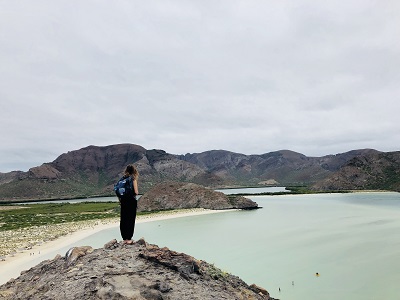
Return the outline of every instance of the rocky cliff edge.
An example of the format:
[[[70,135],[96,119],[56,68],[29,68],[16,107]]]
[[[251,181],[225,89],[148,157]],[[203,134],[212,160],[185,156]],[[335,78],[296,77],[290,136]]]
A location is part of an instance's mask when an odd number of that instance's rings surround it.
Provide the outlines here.
[[[172,251],[166,247],[162,248],[148,243],[141,239],[131,245],[124,245],[114,240],[106,244],[103,248],[94,250],[90,247],[77,247],[70,249],[64,257],[58,255],[52,260],[45,261],[27,271],[22,272],[18,278],[11,280],[0,287],[0,298],[5,300],[32,299],[131,299],[139,300],[150,299],[170,299],[188,300],[199,299],[268,299],[273,300],[265,289],[254,285],[248,285],[238,277],[224,272],[212,265],[183,253]]]

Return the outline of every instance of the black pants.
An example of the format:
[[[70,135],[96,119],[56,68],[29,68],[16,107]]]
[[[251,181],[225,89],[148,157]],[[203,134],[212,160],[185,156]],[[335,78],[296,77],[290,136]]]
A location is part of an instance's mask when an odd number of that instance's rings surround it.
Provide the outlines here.
[[[133,236],[134,232],[136,216],[137,208],[137,200],[133,198],[129,199],[126,200],[122,199],[121,200],[121,204],[120,225],[120,229],[121,235],[123,240],[131,240]]]

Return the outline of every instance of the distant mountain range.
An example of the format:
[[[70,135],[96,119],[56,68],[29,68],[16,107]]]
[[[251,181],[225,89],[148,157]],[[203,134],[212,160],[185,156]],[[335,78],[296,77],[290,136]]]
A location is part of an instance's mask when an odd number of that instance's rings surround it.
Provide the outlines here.
[[[355,150],[344,153],[319,157],[308,157],[302,154],[287,150],[277,151],[259,155],[246,155],[223,150],[213,150],[200,153],[181,155],[169,154],[162,150],[147,150],[139,145],[129,144],[120,144],[101,147],[90,146],[60,155],[56,160],[30,169],[26,172],[16,171],[0,174],[0,201],[16,201],[24,199],[51,199],[102,196],[113,195],[112,187],[128,163],[135,163],[140,173],[140,193],[145,192],[156,184],[169,180],[195,183],[213,188],[275,185],[286,186],[301,185],[316,190],[360,190],[371,189],[400,191],[400,151],[392,152],[382,152],[370,149]]]

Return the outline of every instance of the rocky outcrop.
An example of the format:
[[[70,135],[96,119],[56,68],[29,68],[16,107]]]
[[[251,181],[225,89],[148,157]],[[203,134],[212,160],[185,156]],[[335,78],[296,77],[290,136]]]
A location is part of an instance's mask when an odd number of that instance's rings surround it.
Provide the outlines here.
[[[254,209],[258,208],[258,204],[249,199],[239,196],[233,197],[229,197],[224,194],[193,183],[171,182],[166,182],[156,186],[141,197],[138,203],[138,211],[149,211],[175,209],[201,208],[217,210],[224,209]]]
[[[273,300],[265,289],[255,285],[249,285],[238,277],[222,271],[213,265],[194,258],[186,254],[149,244],[142,239],[131,245],[123,245],[114,240],[106,244],[104,248],[94,250],[89,247],[79,247],[71,249],[65,257],[58,256],[52,260],[45,261],[25,272],[0,287],[0,298],[5,300],[74,299],[130,299],[143,300],[147,299],[158,300],[228,299],[233,300],[238,299],[258,299]]]
[[[33,178],[53,180],[61,177],[61,172],[49,164],[43,164],[42,166],[29,169],[28,174],[29,177],[33,177]]]
[[[228,197],[230,203],[234,209],[245,209],[243,210],[255,209],[259,208],[257,203],[248,198],[242,196],[230,195]]]

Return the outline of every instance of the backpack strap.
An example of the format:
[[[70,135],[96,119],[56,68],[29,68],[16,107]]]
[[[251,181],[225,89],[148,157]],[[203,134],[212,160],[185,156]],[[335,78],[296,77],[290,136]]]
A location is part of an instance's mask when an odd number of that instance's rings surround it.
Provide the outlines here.
[[[131,176],[130,175],[127,179],[127,180],[129,184],[129,188],[133,191],[134,191],[133,182],[133,180]]]

